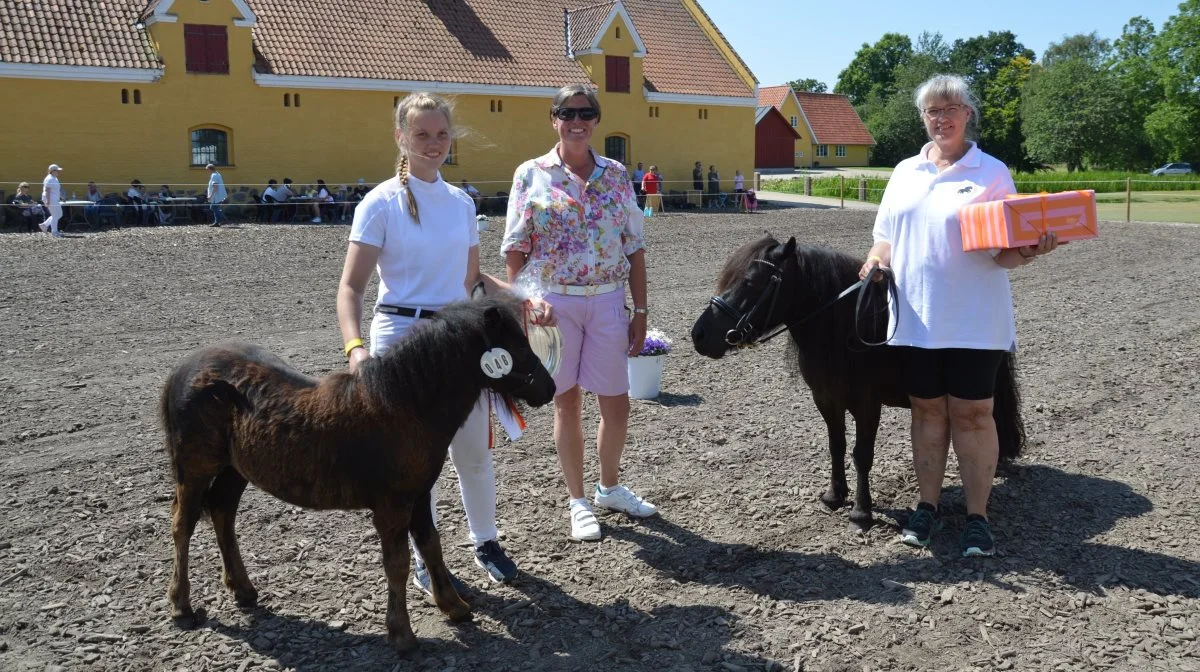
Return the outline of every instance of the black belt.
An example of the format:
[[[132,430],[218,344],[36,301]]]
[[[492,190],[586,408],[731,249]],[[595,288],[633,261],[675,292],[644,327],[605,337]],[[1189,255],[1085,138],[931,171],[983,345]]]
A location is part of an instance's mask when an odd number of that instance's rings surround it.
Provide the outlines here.
[[[432,318],[437,315],[437,311],[424,309],[413,308],[402,306],[394,306],[381,304],[375,307],[375,312],[385,313],[407,317]]]

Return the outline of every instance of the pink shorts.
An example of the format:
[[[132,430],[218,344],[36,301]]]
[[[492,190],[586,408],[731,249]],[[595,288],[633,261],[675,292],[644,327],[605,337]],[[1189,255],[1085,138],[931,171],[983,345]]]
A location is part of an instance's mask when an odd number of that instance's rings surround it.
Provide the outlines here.
[[[629,389],[627,362],[629,343],[629,317],[625,307],[625,294],[623,288],[592,297],[547,293],[543,298],[554,307],[563,346],[562,362],[554,381],[559,395],[578,385],[595,394],[603,396],[616,396],[627,393]]]

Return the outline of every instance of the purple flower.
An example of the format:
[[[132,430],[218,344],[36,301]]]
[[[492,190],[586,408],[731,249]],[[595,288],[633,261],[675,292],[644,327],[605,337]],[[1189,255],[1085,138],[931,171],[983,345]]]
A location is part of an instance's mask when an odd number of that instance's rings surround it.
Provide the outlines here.
[[[649,329],[644,344],[639,354],[641,356],[649,356],[666,355],[671,351],[672,347],[671,339],[663,332],[657,329]]]

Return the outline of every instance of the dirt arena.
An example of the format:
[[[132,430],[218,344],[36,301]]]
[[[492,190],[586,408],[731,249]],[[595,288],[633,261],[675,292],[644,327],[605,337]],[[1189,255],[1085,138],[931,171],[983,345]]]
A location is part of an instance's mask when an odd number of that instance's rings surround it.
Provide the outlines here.
[[[496,446],[500,525],[523,574],[511,586],[490,586],[472,562],[453,470],[442,472],[440,521],[450,569],[474,586],[475,622],[453,627],[410,586],[410,609],[422,648],[399,659],[383,639],[386,590],[376,535],[364,512],[307,512],[248,489],[237,526],[247,564],[262,606],[243,613],[220,583],[220,563],[211,526],[201,523],[192,543],[192,602],[210,615],[201,629],[184,632],[171,625],[164,596],[171,562],[169,513],[172,492],[155,411],[160,385],[173,365],[193,348],[233,336],[264,344],[305,372],[317,375],[344,367],[333,297],[346,245],[347,226],[170,227],[72,235],[62,241],[32,234],[0,234],[0,349],[0,670],[297,670],[1016,670],[1200,670],[1200,497],[1200,389],[1200,297],[1194,277],[1200,227],[1103,223],[1100,239],[1071,245],[1013,274],[1029,450],[1017,466],[997,481],[991,509],[1000,555],[990,560],[957,557],[964,510],[953,457],[942,501],[951,514],[930,553],[897,544],[897,525],[914,501],[905,411],[885,411],[873,480],[877,525],[863,537],[848,532],[846,511],[826,512],[817,499],[829,476],[825,429],[809,396],[787,372],[785,339],[714,362],[694,354],[687,335],[729,250],[766,230],[863,255],[869,245],[871,212],[784,208],[751,215],[674,215],[649,220],[650,321],[675,339],[658,401],[634,402],[624,469],[627,483],[660,507],[662,516],[645,521],[602,515],[603,543],[572,544],[547,407],[530,413],[527,437]],[[485,267],[500,272],[498,223],[481,237]],[[595,479],[595,453],[589,448],[588,477]],[[587,425],[596,420],[594,400],[587,402]]]

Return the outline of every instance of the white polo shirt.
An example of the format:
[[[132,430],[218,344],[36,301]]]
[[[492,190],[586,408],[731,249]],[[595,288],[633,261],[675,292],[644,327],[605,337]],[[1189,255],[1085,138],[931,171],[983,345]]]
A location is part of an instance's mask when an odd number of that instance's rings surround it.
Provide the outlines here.
[[[55,206],[60,204],[61,200],[61,185],[59,179],[52,174],[47,174],[43,182],[42,202],[49,206]]]
[[[406,197],[397,176],[385,181],[370,191],[355,210],[349,240],[381,248],[377,269],[380,279],[377,304],[436,310],[450,302],[467,298],[466,279],[469,250],[479,244],[474,201],[460,189],[446,183],[439,175],[435,182],[424,182],[410,175],[409,184],[418,205],[420,224],[410,216]]]
[[[932,348],[960,348],[1016,351],[1016,331],[1008,272],[992,259],[1000,250],[964,252],[957,211],[967,204],[996,200],[1017,192],[1010,173],[1003,163],[978,149],[975,143],[959,161],[942,172],[927,158],[933,142],[926,144],[918,155],[905,160],[896,166],[886,188],[874,226],[873,239],[892,243],[892,266],[897,282],[898,303],[892,306],[890,329],[897,330],[890,344]]]

